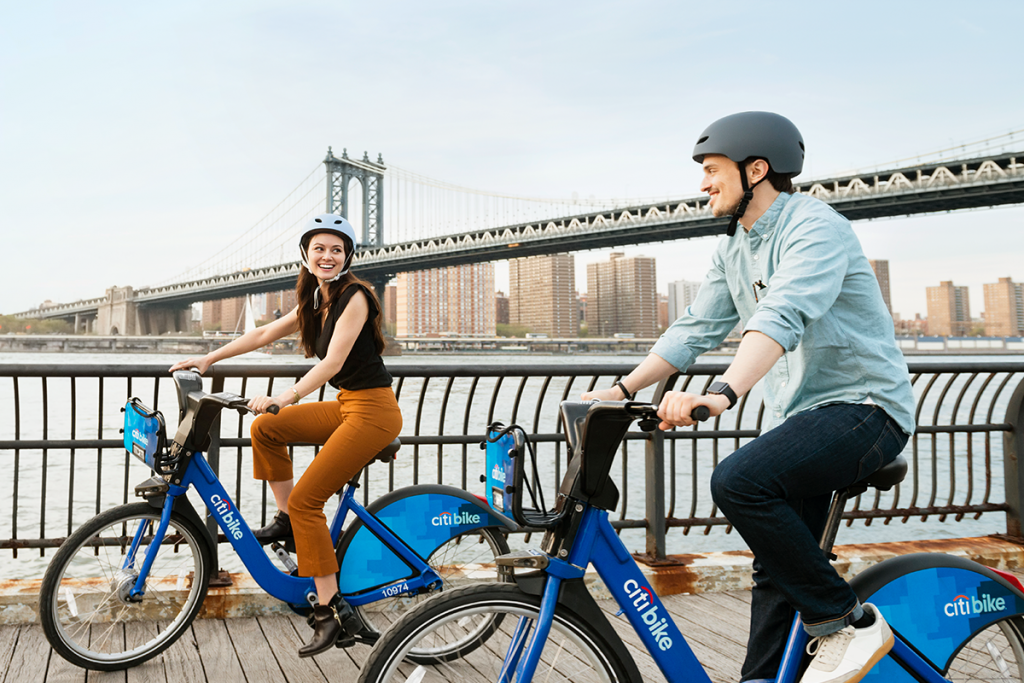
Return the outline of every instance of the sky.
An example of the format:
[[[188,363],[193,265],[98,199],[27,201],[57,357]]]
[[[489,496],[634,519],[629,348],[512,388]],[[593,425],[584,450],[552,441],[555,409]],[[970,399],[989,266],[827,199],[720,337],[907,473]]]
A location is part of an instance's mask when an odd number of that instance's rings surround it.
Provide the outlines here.
[[[239,240],[322,160],[328,147],[383,155],[386,162],[450,183],[518,196],[696,197],[701,173],[689,154],[698,135],[712,120],[741,110],[781,112],[800,127],[808,149],[804,179],[828,177],[1024,129],[1024,78],[1013,59],[1024,18],[1024,3],[1015,1],[810,3],[601,1],[433,2],[190,2],[171,3],[97,2],[0,3],[0,232],[4,266],[0,281],[0,315],[40,305],[101,296],[107,287],[161,283]],[[868,258],[889,259],[893,308],[905,317],[926,313],[925,287],[946,279],[969,287],[973,315],[983,310],[982,284],[1007,276],[1024,282],[1024,206],[854,223]],[[658,282],[703,278],[718,237],[625,248],[627,254],[657,256]],[[585,289],[585,264],[609,258],[606,251],[576,253],[578,288]],[[508,271],[498,265],[498,287]]]

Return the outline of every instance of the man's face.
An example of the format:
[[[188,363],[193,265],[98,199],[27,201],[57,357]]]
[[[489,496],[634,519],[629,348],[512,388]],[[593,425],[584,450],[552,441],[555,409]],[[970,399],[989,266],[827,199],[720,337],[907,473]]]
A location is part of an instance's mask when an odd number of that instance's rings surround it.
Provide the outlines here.
[[[706,155],[702,163],[703,175],[700,191],[708,193],[710,206],[715,217],[731,216],[737,208],[743,196],[739,167],[737,163],[722,155]]]

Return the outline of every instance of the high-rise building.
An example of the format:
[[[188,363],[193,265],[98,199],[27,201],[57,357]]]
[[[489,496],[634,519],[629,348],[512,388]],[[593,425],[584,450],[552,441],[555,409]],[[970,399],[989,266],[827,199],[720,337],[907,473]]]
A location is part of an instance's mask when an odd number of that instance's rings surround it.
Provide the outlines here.
[[[244,313],[246,297],[236,297],[234,298],[203,302],[202,319],[203,328],[209,330],[215,330],[228,333],[245,331]]]
[[[464,335],[495,336],[495,315],[494,265],[490,263],[477,263],[398,274],[396,288],[396,336],[402,337],[432,335]]]
[[[608,262],[587,264],[587,319],[589,334],[593,336],[605,337],[620,333],[631,333],[639,337],[652,338],[657,335],[658,299],[656,288],[656,264],[654,258],[640,256],[626,258],[622,252],[613,252]]]
[[[575,293],[575,270],[573,254],[564,253],[551,255],[509,259],[509,324],[523,326],[536,333],[546,333],[553,337],[578,337],[578,311]]]
[[[670,321],[668,313],[668,297],[664,294],[658,293],[658,310],[657,325],[659,330],[665,329],[670,325]]]
[[[496,324],[509,324],[509,299],[503,291],[497,291],[495,298],[495,316]]]
[[[397,321],[397,286],[389,283],[385,288],[383,307],[383,316],[385,324],[395,325]]]
[[[668,315],[670,324],[679,318],[685,310],[695,299],[702,283],[695,281],[680,280],[668,283]]]
[[[1009,337],[1024,336],[1024,283],[1014,283],[1010,277],[1001,277],[996,284],[984,284],[985,318],[985,331],[988,336]]]
[[[891,316],[892,310],[890,295],[889,264],[888,260],[868,260],[874,272],[880,288],[883,300]]]
[[[954,286],[951,281],[943,281],[936,287],[927,287],[927,313],[929,334],[940,336],[966,336],[970,333],[972,325],[968,296],[968,286]]]

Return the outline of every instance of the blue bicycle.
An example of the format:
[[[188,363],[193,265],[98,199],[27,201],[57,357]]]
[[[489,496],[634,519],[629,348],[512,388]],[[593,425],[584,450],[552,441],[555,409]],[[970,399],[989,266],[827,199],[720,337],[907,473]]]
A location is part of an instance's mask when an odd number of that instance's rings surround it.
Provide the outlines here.
[[[515,574],[515,584],[467,586],[428,600],[401,618],[377,643],[364,666],[361,683],[448,681],[526,682],[533,680],[639,682],[643,679],[631,655],[583,583],[584,571],[592,564],[669,683],[711,681],[667,611],[608,522],[608,511],[616,507],[619,493],[608,475],[613,459],[630,424],[639,419],[641,430],[655,430],[657,406],[634,402],[562,403],[560,413],[573,457],[561,485],[556,508],[550,513],[525,509],[520,499],[529,488],[523,473],[528,458],[522,429],[501,430],[491,435],[493,449],[512,454],[513,515],[520,524],[547,529],[541,548],[498,558],[500,564],[525,570]],[[1024,664],[1024,588],[1015,577],[960,558],[939,554],[915,554],[886,560],[861,573],[851,582],[862,601],[874,603],[893,629],[896,645],[862,680],[884,683],[963,681],[1021,681]],[[904,478],[908,466],[902,456],[861,482],[835,494],[820,547],[830,553],[847,499],[873,487],[889,489]],[[805,665],[806,634],[796,616],[776,683],[794,683]],[[449,643],[473,639],[473,649],[425,666],[409,659],[414,652],[445,653]]]
[[[253,535],[241,513],[203,456],[211,441],[210,430],[222,409],[248,411],[246,399],[230,393],[205,394],[199,374],[182,370],[173,374],[179,406],[179,427],[168,444],[163,415],[132,399],[125,406],[124,447],[157,473],[134,490],[145,501],[113,508],[89,520],[64,542],[48,566],[40,590],[40,619],[52,648],[71,663],[87,669],[116,670],[131,667],[156,656],[181,636],[201,610],[212,572],[215,539],[184,494],[193,486],[252,576],[265,591],[306,615],[317,601],[313,579],[299,576],[288,546],[272,545],[279,568]],[[469,581],[494,578],[494,558],[509,552],[505,534],[517,525],[478,498],[460,489],[438,485],[411,486],[391,492],[364,508],[354,497],[357,481],[346,485],[330,526],[339,561],[339,589],[367,626],[356,638],[370,643],[405,610],[427,595]],[[397,440],[378,454],[377,460],[390,461],[400,446]],[[459,650],[479,646],[473,643],[454,644],[440,656],[459,656]],[[411,656],[423,662],[433,662],[438,654],[413,652]],[[342,530],[349,511],[356,519]],[[339,641],[339,647],[354,641]]]

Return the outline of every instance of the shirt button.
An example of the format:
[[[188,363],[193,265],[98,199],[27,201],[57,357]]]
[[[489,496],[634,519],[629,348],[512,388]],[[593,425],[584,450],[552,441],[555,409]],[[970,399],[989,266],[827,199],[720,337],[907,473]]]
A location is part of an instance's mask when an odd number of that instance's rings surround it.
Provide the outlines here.
[[[781,387],[785,387],[786,386],[786,382],[784,381],[782,382],[781,383]]]
[[[756,260],[759,260],[759,255],[755,254],[754,256],[753,254],[753,258],[756,262]]]
[[[777,412],[776,411],[775,416],[780,418],[782,417],[782,413],[781,412]]]

